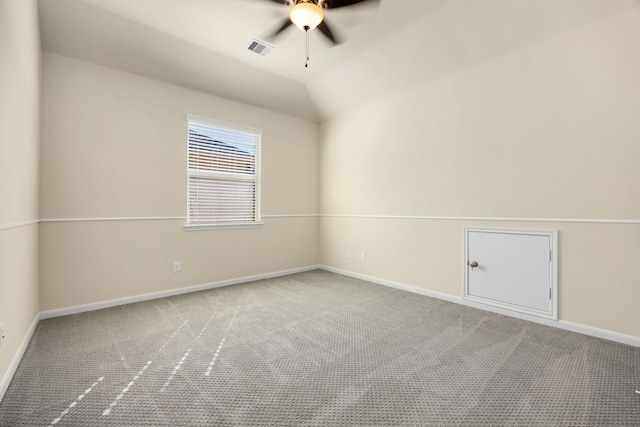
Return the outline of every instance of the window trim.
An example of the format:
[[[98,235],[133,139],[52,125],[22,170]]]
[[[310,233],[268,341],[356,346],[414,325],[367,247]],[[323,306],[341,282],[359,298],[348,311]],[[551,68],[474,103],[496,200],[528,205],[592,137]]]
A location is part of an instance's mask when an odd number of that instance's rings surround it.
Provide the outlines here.
[[[264,222],[256,222],[252,223],[227,223],[215,225],[216,224],[185,224],[183,228],[186,232],[199,231],[218,230],[241,229],[262,228]]]
[[[187,211],[186,220],[184,227],[185,231],[227,230],[232,229],[242,229],[261,228],[263,225],[261,211],[261,168],[262,130],[255,128],[221,121],[191,114],[186,114],[186,182],[187,191],[186,200],[186,207]],[[199,170],[196,174],[189,166],[190,141],[189,132],[189,123],[210,126],[227,131],[235,131],[245,133],[252,134],[257,138],[257,142],[254,148],[254,173],[251,177],[244,174],[236,174],[231,172]],[[192,176],[199,177],[205,177],[225,179],[233,181],[255,182],[255,194],[253,199],[254,217],[254,221],[250,222],[234,222],[204,223],[198,224],[189,222],[191,217],[190,198],[190,179]]]

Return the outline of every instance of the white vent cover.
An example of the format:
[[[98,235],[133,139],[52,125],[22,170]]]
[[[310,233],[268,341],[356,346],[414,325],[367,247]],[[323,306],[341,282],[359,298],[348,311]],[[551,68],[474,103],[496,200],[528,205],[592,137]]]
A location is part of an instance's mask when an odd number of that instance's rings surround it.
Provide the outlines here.
[[[273,46],[271,46],[261,41],[255,40],[255,39],[248,45],[248,50],[259,54],[263,56],[265,56],[270,53],[273,48]]]

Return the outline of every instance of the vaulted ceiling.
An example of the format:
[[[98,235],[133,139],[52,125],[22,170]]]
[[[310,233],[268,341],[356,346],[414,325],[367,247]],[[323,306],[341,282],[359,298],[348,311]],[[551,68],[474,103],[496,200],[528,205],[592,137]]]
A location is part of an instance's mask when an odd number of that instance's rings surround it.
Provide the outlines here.
[[[327,10],[324,16],[345,42],[333,48],[316,30],[310,33],[310,65],[305,69],[305,33],[292,26],[273,41],[267,38],[288,15],[287,6],[265,0],[39,0],[40,25],[43,50],[98,64],[286,114],[320,122],[377,101],[448,76],[638,5],[640,0],[381,0],[379,7],[362,6]],[[275,47],[269,55],[263,56],[246,49],[255,38]]]

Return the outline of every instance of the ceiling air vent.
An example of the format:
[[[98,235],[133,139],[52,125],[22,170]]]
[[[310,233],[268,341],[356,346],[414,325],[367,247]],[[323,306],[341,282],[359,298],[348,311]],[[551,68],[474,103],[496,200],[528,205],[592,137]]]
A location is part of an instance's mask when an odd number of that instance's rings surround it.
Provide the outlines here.
[[[247,49],[258,54],[265,56],[270,53],[273,48],[273,47],[263,42],[254,39],[250,44]]]

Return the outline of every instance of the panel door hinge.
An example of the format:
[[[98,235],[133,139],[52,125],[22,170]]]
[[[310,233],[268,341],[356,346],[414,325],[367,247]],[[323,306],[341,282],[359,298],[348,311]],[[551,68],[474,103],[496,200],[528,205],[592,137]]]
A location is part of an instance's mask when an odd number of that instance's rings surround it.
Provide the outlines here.
[[[550,248],[549,253],[549,262],[552,262],[552,251]]]
[[[553,289],[549,288],[549,299],[552,299],[552,290]]]

